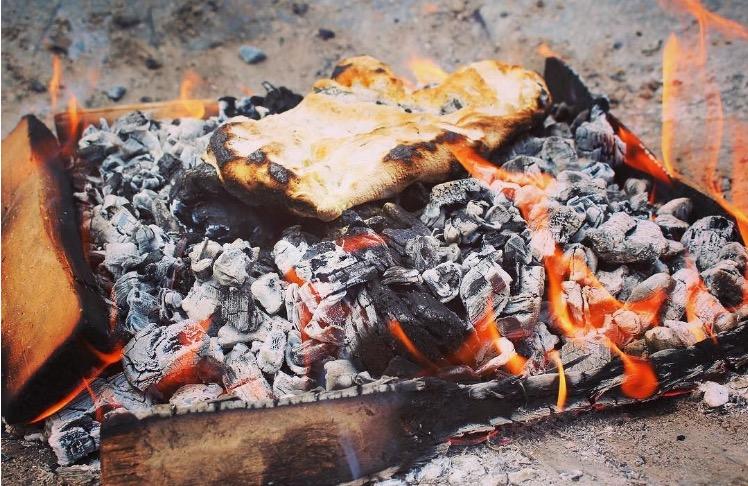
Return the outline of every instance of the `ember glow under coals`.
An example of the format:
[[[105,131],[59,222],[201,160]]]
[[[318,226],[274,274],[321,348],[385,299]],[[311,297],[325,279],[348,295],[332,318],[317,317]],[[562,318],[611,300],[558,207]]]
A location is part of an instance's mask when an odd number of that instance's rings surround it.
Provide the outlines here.
[[[744,317],[743,296],[747,256],[732,221],[716,215],[693,221],[691,200],[652,203],[650,179],[618,176],[631,152],[598,105],[573,119],[549,115],[541,126],[486,158],[460,143],[449,148],[470,176],[431,186],[416,183],[391,200],[360,205],[327,224],[242,205],[222,189],[214,170],[200,159],[215,129],[232,115],[256,118],[291,108],[298,98],[274,87],[265,98],[224,99],[218,118],[158,121],[137,113],[83,132],[74,169],[79,191],[77,197],[88,210],[92,259],[101,287],[109,290],[116,313],[114,325],[123,342],[122,371],[86,384],[90,394],[49,419],[50,441],[62,465],[88,457],[98,446],[98,422],[110,413],[146,413],[154,402],[186,406],[231,395],[252,402],[354,386],[391,376],[406,377],[428,374],[468,382],[511,374],[534,374],[562,370],[564,378],[592,372],[618,356],[624,364],[623,392],[644,399],[656,391],[657,379],[645,359],[649,352],[688,345],[736,326]],[[556,406],[563,408],[565,390],[561,388]]]

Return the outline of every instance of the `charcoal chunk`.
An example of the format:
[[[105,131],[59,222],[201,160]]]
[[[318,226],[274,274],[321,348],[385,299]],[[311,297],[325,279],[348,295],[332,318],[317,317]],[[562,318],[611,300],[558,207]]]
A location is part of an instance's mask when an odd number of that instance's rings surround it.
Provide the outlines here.
[[[151,326],[137,333],[123,348],[123,368],[129,382],[136,388],[143,391],[165,378],[177,373],[184,369],[194,368],[198,366],[198,362],[209,351],[209,337],[201,323],[188,320],[165,327]]]
[[[456,297],[459,293],[462,274],[460,266],[453,262],[445,262],[423,272],[422,277],[424,282],[432,292],[440,301],[445,303],[450,301]]]
[[[284,300],[283,296],[285,291],[283,283],[276,273],[269,273],[261,276],[251,284],[251,292],[254,299],[262,305],[266,312],[272,315],[278,313],[284,305]]]
[[[720,250],[729,242],[734,240],[735,234],[735,227],[734,223],[726,218],[719,216],[709,216],[700,219],[693,223],[685,232],[681,240],[687,251],[694,257],[697,267],[702,271],[707,269],[717,263]]]
[[[687,198],[676,198],[665,203],[658,209],[657,214],[659,216],[669,215],[682,221],[688,221],[692,212],[693,206],[691,199]]]
[[[477,322],[484,318],[490,304],[494,315],[498,315],[507,304],[510,292],[510,286],[512,279],[492,257],[485,257],[475,265],[468,269],[463,277],[460,289],[460,296],[467,311],[468,320],[475,326]]]
[[[195,404],[215,399],[224,393],[222,386],[216,383],[210,383],[206,384],[191,384],[185,385],[178,389],[172,396],[169,401],[170,404],[180,407],[190,407]]]
[[[667,242],[658,226],[652,221],[635,219],[625,213],[620,212],[614,214],[598,228],[591,229],[587,233],[587,237],[598,257],[605,261],[613,263],[653,262],[667,250]]]

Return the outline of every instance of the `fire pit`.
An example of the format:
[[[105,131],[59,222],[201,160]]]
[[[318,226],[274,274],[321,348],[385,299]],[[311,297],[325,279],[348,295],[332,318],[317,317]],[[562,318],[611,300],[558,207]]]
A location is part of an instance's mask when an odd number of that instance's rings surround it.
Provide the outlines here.
[[[45,422],[44,436],[62,466],[100,459],[104,483],[219,481],[332,483],[388,474],[429,456],[439,444],[485,440],[506,428],[573,411],[610,408],[690,392],[703,380],[746,365],[746,222],[736,208],[687,184],[653,156],[611,111],[607,98],[594,95],[562,60],[549,56],[543,76],[492,61],[471,64],[414,91],[378,59],[344,58],[305,98],[269,83],[263,96],[128,107],[117,112],[73,110],[56,118],[59,142],[31,116],[6,141],[20,160],[4,170],[4,248],[15,257],[4,277],[4,402],[4,417],[11,422]],[[49,281],[22,276],[26,266],[38,269]],[[32,362],[18,358],[38,339]],[[723,389],[705,390],[719,402]]]

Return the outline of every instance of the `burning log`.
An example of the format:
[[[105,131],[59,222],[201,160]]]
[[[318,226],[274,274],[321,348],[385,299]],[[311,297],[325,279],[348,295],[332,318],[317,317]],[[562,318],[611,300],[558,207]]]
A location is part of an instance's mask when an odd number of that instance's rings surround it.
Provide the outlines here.
[[[560,412],[552,406],[559,379],[557,373],[547,373],[521,379],[511,378],[462,386],[433,378],[407,380],[394,383],[381,382],[299,398],[250,405],[239,401],[225,401],[184,409],[158,408],[148,417],[120,414],[102,424],[102,481],[110,485],[140,484],[166,480],[173,483],[188,482],[199,476],[203,482],[215,483],[240,478],[247,483],[306,483],[329,484],[356,479],[390,468],[397,469],[423,457],[467,423],[485,425],[489,430],[505,424],[527,424]],[[711,373],[715,363],[737,368],[745,366],[748,347],[748,327],[744,324],[735,330],[717,336],[717,341],[705,340],[685,349],[671,349],[652,354],[651,360],[659,385],[654,398],[695,387],[698,381]],[[639,401],[621,392],[627,381],[639,379],[636,375],[624,375],[627,363],[615,359],[594,373],[566,372],[567,412],[619,406]]]
[[[521,130],[529,128],[537,117],[544,113],[550,101],[545,83],[536,73],[494,61],[474,63],[454,72],[439,85],[409,92],[388,66],[373,58],[364,56],[343,60],[336,66],[331,80],[319,80],[299,105],[283,114],[258,120],[231,120],[216,130],[205,157],[216,169],[227,189],[249,205],[269,205],[287,208],[294,213],[330,221],[340,216],[343,211],[358,204],[391,196],[415,181],[441,182],[454,169],[454,159],[447,145],[450,140],[463,139],[489,149],[496,149]]]
[[[90,377],[96,370],[117,359],[119,355],[107,356],[111,346],[109,339],[109,309],[99,293],[93,276],[85,259],[74,207],[71,183],[63,165],[56,139],[42,123],[32,116],[26,116],[2,144],[2,247],[3,251],[2,284],[2,397],[3,417],[11,423],[34,420],[54,412],[83,389],[82,377]]]

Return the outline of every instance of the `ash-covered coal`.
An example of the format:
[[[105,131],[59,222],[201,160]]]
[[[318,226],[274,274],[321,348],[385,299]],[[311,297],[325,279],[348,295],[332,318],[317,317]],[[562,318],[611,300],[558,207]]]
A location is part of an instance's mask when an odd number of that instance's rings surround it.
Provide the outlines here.
[[[636,355],[695,344],[714,333],[732,329],[746,317],[746,251],[731,220],[716,216],[692,220],[693,201],[683,197],[662,204],[649,202],[652,182],[645,178],[616,179],[626,148],[597,106],[573,121],[548,117],[542,125],[489,158],[492,165],[510,176],[488,182],[466,176],[433,186],[420,184],[389,200],[357,206],[330,223],[292,218],[241,205],[223,189],[213,168],[200,159],[214,130],[231,115],[258,118],[287,109],[299,101],[280,88],[262,99],[221,99],[222,115],[206,120],[157,121],[135,112],[112,124],[84,130],[75,167],[80,183],[78,198],[87,208],[92,258],[101,287],[112,297],[115,324],[125,341],[122,373],[107,380],[114,391],[106,412],[137,411],[159,402],[185,406],[230,395],[254,402],[353,386],[388,376],[413,376],[424,372],[459,380],[491,379],[511,372],[533,374],[556,370],[547,353],[557,349],[568,373],[592,373],[615,357],[605,339]],[[62,465],[80,460],[98,448],[97,406],[72,406],[49,420],[50,439]],[[572,335],[566,331],[554,299],[578,326]],[[547,257],[555,247],[561,265],[548,267]],[[549,179],[543,190],[525,181]],[[558,294],[553,296],[550,281],[557,281]]]

